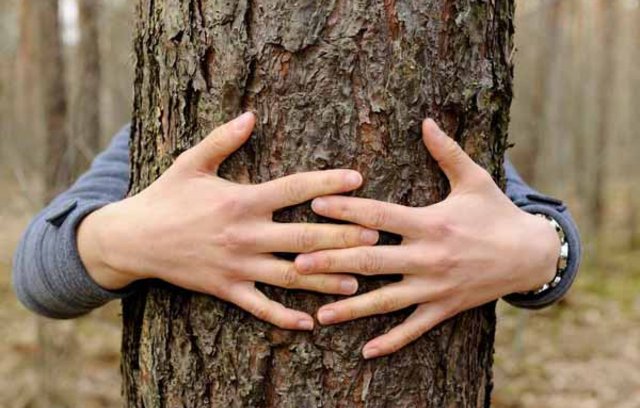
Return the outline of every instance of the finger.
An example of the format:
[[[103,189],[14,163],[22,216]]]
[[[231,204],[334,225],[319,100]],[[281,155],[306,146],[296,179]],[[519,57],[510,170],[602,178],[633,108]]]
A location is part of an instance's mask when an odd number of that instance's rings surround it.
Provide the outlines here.
[[[248,283],[246,284],[238,285],[235,289],[230,291],[229,301],[250,313],[259,319],[273,324],[283,329],[298,330],[312,330],[314,325],[313,318],[306,313],[287,308],[283,305],[268,298],[252,284]]]
[[[303,253],[325,249],[336,248],[346,248],[367,245],[373,245],[378,241],[379,235],[377,231],[372,230],[353,225],[320,224],[304,223],[270,223],[256,239],[257,250],[261,252],[282,252]]]
[[[232,153],[245,143],[251,134],[255,123],[255,115],[250,112],[246,112],[231,121],[224,124],[216,128],[198,144],[182,154],[180,160],[190,167],[204,172],[211,173],[215,172],[220,164]]]
[[[294,174],[270,181],[257,186],[260,199],[269,209],[276,209],[291,206],[308,201],[318,196],[348,192],[357,188],[362,184],[362,177],[358,171],[342,169],[309,172]]]
[[[442,169],[452,185],[452,189],[457,185],[464,181],[466,177],[471,176],[479,167],[473,161],[456,142],[445,134],[432,119],[428,119],[422,122],[423,141],[431,154]]]
[[[343,272],[369,275],[411,273],[411,262],[406,250],[403,246],[377,246],[373,247],[361,247],[332,250],[327,250],[296,256],[295,264],[300,273],[306,274],[313,273],[330,273]]]
[[[313,199],[312,206],[313,211],[320,215],[335,219],[347,221],[377,230],[387,231],[403,235],[415,230],[414,213],[415,209],[396,204],[369,199],[340,196],[330,196]]]
[[[324,325],[333,324],[356,319],[368,316],[388,313],[403,309],[419,302],[424,301],[424,293],[418,293],[415,288],[403,281],[387,285],[383,287],[358,296],[349,298],[323,306],[318,311],[317,316],[320,323]]]
[[[311,291],[321,293],[350,295],[356,292],[358,287],[358,283],[356,278],[352,276],[344,274],[321,274],[303,275],[298,272],[294,264],[288,261],[277,259],[271,255],[252,264],[246,276],[246,278],[259,282],[288,289],[298,289]]]
[[[363,349],[363,356],[367,359],[378,357],[390,354],[400,349],[416,340],[425,333],[447,318],[448,314],[443,306],[437,303],[424,303],[417,307],[415,311],[402,323],[395,327],[385,334],[374,339],[367,343]]]

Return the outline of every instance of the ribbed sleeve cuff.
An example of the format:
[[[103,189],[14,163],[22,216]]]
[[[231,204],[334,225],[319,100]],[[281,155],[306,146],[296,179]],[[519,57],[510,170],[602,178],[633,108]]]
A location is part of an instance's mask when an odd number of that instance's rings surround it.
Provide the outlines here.
[[[104,201],[84,201],[80,203],[76,199],[53,207],[44,215],[46,222],[39,224],[44,230],[35,250],[25,252],[52,259],[51,267],[45,270],[43,262],[31,263],[32,267],[28,271],[28,276],[23,276],[22,279],[30,279],[29,293],[23,292],[27,285],[23,285],[22,297],[26,306],[40,314],[57,319],[77,317],[112,300],[122,298],[132,293],[134,289],[132,285],[122,290],[112,291],[104,289],[92,279],[81,260],[77,245],[77,226],[89,214],[109,203]],[[20,291],[20,279],[16,279],[16,291]]]
[[[562,207],[562,212],[549,205],[534,203],[529,203],[520,206],[521,209],[532,214],[544,214],[556,220],[563,230],[569,247],[569,254],[567,266],[561,281],[556,287],[538,294],[512,294],[504,297],[503,299],[516,307],[532,309],[539,309],[555,303],[564,297],[570,288],[577,275],[582,255],[582,251],[579,233],[572,219],[566,210]]]

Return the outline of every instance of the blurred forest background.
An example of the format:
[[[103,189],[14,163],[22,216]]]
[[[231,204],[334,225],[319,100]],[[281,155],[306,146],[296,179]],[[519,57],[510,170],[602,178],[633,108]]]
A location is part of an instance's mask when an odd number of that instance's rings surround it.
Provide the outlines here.
[[[575,215],[584,238],[586,250],[581,274],[571,294],[558,306],[539,312],[520,311],[500,303],[496,354],[494,407],[640,407],[640,155],[640,0],[519,0],[516,23],[516,83],[510,134],[515,147],[509,153],[525,179],[543,192],[565,200]],[[0,407],[120,407],[119,339],[120,335],[119,305],[114,303],[76,321],[52,322],[34,316],[19,305],[10,288],[11,255],[27,222],[52,195],[80,173],[130,116],[134,59],[131,45],[134,1],[119,0],[0,0],[0,279]]]

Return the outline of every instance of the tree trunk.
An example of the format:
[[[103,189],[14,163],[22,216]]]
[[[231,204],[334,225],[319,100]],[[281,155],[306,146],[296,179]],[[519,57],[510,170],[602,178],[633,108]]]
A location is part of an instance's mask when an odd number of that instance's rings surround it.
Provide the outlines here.
[[[44,115],[46,146],[47,146],[45,174],[45,202],[49,201],[56,196],[71,183],[72,176],[71,167],[68,159],[67,114],[67,103],[65,81],[65,65],[58,16],[58,0],[49,1],[31,1],[38,14],[37,25],[38,38],[37,42],[38,50],[38,60]]]
[[[39,65],[37,47],[37,32],[38,22],[35,7],[30,0],[22,0],[19,4],[19,40],[15,63],[15,86],[14,91],[15,97],[14,106],[15,114],[14,118],[16,134],[27,135],[31,137],[15,138],[15,151],[42,152],[44,128],[42,117],[42,109],[41,96],[39,92],[37,66]],[[22,158],[26,163],[15,163],[17,154],[8,155],[7,162],[13,162],[11,167],[29,170],[36,169],[41,171],[43,167],[41,163],[44,155],[32,155]],[[33,197],[33,201],[39,201],[40,197]]]
[[[26,111],[28,119],[35,123],[41,121],[44,125],[44,139],[46,148],[44,158],[44,202],[48,202],[70,185],[72,174],[72,168],[69,158],[69,148],[67,127],[67,106],[64,57],[59,20],[58,1],[23,0],[22,5],[26,24],[23,34],[32,41],[33,63],[36,68],[26,73],[26,77],[31,79],[38,95],[36,99],[39,109]],[[39,317],[37,321],[37,326],[39,351],[37,372],[41,391],[36,397],[38,407],[76,407],[77,388],[76,383],[78,365],[76,325],[73,321],[61,322]]]
[[[617,3],[603,0],[597,1],[598,31],[601,35],[600,44],[599,72],[596,78],[599,107],[600,112],[597,123],[596,146],[598,154],[596,158],[594,177],[592,181],[593,185],[593,196],[591,200],[592,207],[590,213],[597,231],[599,241],[605,241],[606,237],[602,232],[604,223],[605,207],[606,161],[610,148],[608,144],[608,137],[614,120],[613,115],[614,96],[612,84],[615,80],[615,50],[620,39],[618,35],[619,24],[615,19],[615,7]]]
[[[518,8],[518,12],[522,16],[515,42],[519,50],[516,72],[515,100],[512,110],[512,122],[511,126],[512,140],[519,148],[509,155],[513,161],[518,163],[518,170],[523,179],[534,185],[539,181],[536,177],[540,163],[540,152],[545,144],[545,137],[550,137],[545,132],[546,107],[549,101],[549,95],[554,89],[549,80],[557,69],[560,59],[558,36],[559,32],[560,2],[554,0],[553,2],[530,2]]]
[[[336,167],[354,168],[362,172],[366,183],[356,194],[418,207],[442,200],[448,192],[448,183],[422,145],[419,122],[427,115],[436,118],[501,184],[511,92],[511,73],[513,1],[430,0],[414,1],[373,0],[345,1],[196,1],[142,0],[138,3],[135,51],[137,55],[132,150],[132,194],[146,187],[164,171],[178,154],[200,140],[209,130],[245,110],[255,110],[259,119],[252,139],[224,164],[220,174],[235,181],[257,183],[295,172]],[[489,406],[492,383],[491,373],[495,319],[493,303],[454,317],[402,350],[388,357],[365,361],[359,352],[364,343],[407,318],[408,310],[329,327],[317,327],[311,334],[282,330],[259,321],[234,306],[213,298],[155,283],[124,302],[123,366],[125,403],[130,407],[416,407]],[[337,297],[260,286],[268,295],[289,306],[311,313]],[[318,221],[306,204],[275,214],[278,221]],[[360,292],[369,291],[393,279],[360,278]],[[383,242],[398,242],[397,237],[385,235]]]
[[[632,72],[630,80],[630,89],[640,89],[640,69],[636,69],[640,66],[640,7],[636,7],[632,12],[631,18],[633,22],[631,38],[633,61],[632,65],[636,68]],[[632,239],[632,248],[637,251],[640,247],[640,183],[631,181],[632,187],[632,209],[631,219]],[[640,103],[638,103],[638,94],[634,93],[634,102],[632,105],[632,119],[635,125],[636,118],[640,117]],[[640,165],[637,160],[632,160],[632,166],[633,176],[635,180],[640,179]],[[640,149],[634,138],[633,149],[631,153],[636,157],[640,153]]]
[[[78,87],[75,100],[73,141],[74,147],[74,169],[77,174],[86,170],[94,156],[100,150],[101,130],[100,110],[101,102],[101,78],[98,23],[100,4],[97,0],[80,0],[78,3],[79,17],[80,41],[77,51],[78,71]]]

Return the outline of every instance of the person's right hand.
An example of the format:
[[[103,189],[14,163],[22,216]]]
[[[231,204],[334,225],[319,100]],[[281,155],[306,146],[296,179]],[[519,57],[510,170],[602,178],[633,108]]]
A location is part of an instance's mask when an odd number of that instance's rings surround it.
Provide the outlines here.
[[[323,274],[299,275],[293,262],[275,258],[274,252],[303,253],[332,248],[343,248],[376,244],[379,233],[359,226],[347,225],[273,222],[272,217],[275,210],[304,202],[319,196],[345,192],[359,188],[362,176],[354,170],[330,170],[295,174],[257,185],[237,184],[216,176],[218,166],[250,137],[255,121],[253,113],[246,113],[217,128],[199,144],[180,155],[172,166],[153,184],[138,194],[94,211],[81,222],[78,232],[78,247],[82,260],[93,279],[106,289],[120,289],[137,280],[149,278],[157,278],[183,288],[209,294],[233,303],[259,318],[283,328],[309,330],[313,328],[313,318],[305,313],[287,308],[269,299],[255,287],[255,281],[286,288],[301,289],[333,294],[354,294],[357,289],[357,279],[348,275]]]

